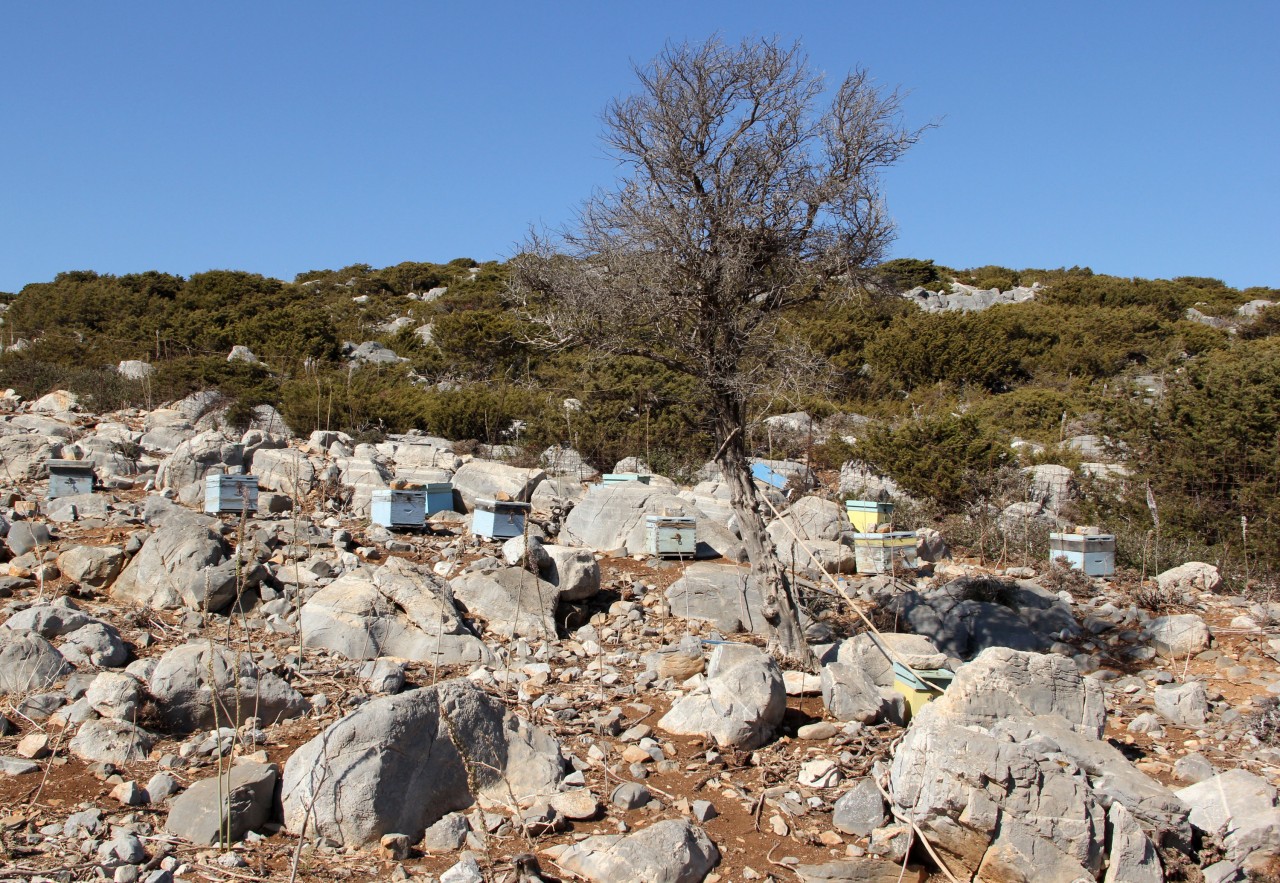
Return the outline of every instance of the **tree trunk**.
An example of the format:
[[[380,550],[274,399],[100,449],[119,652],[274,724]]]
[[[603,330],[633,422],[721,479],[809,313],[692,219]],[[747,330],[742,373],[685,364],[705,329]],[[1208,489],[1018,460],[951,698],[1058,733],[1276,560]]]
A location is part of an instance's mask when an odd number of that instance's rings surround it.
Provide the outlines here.
[[[746,449],[745,434],[745,414],[741,404],[728,397],[717,397],[717,433],[722,443],[716,459],[730,488],[732,506],[754,575],[761,581],[764,598],[763,614],[771,630],[770,647],[807,670],[814,670],[814,661],[800,622],[799,611],[793,588],[776,556],[773,542],[767,532],[762,510],[763,503],[757,494]]]

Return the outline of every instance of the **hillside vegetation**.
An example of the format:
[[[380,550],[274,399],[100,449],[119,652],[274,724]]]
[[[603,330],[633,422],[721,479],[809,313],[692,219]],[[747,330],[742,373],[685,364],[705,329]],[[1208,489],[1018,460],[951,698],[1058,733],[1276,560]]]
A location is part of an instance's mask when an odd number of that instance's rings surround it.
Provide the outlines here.
[[[1016,270],[992,266],[960,271],[917,259],[881,264],[875,283],[843,305],[819,304],[793,315],[787,331],[795,345],[818,352],[830,368],[789,398],[755,403],[759,417],[802,410],[821,421],[814,432],[775,431],[761,424],[751,440],[758,455],[803,457],[822,470],[857,461],[894,480],[916,516],[944,523],[979,555],[1006,553],[1011,532],[997,514],[1026,495],[1026,477],[1015,468],[1050,462],[1073,468],[1102,459],[1123,468],[1079,473],[1079,494],[1058,516],[1105,526],[1119,535],[1122,561],[1139,568],[1194,557],[1219,563],[1239,588],[1275,585],[1280,554],[1280,308],[1239,308],[1255,300],[1280,300],[1276,289],[1237,290],[1208,278],[1128,279],[1095,274],[1088,269]],[[91,396],[97,409],[154,405],[206,387],[223,391],[246,419],[251,405],[274,404],[296,433],[327,427],[366,436],[417,429],[455,439],[517,445],[529,459],[554,443],[573,447],[605,471],[624,456],[639,456],[658,472],[687,477],[713,454],[704,415],[689,407],[688,380],[636,360],[594,358],[590,350],[542,351],[524,344],[520,318],[505,306],[506,266],[461,259],[444,264],[409,263],[378,269],[363,265],[304,273],[291,282],[221,269],[184,278],[156,272],[111,276],[76,270],[8,297],[0,382],[31,398],[60,387]],[[975,312],[926,312],[899,294],[909,289],[945,290],[953,282],[983,289],[1038,285],[1034,298]],[[350,360],[351,344],[383,343],[402,361],[371,363]],[[126,380],[115,368],[123,360],[147,360],[155,370],[146,380]],[[232,346],[247,346],[261,362],[227,361]],[[1148,501],[1154,501],[1161,527],[1157,537]],[[1094,436],[1093,448],[1065,441]]]

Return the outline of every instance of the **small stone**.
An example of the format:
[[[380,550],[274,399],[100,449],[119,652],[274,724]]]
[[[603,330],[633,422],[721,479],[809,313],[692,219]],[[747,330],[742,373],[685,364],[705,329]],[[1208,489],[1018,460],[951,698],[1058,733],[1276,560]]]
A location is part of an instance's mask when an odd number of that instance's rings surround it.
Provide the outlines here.
[[[638,809],[649,803],[652,798],[651,792],[644,786],[637,783],[623,783],[614,790],[610,797],[611,803],[623,810],[631,810]]]
[[[717,817],[719,814],[715,807],[710,801],[704,800],[698,800],[693,802],[691,809],[692,814],[696,820],[701,823],[705,823]]]
[[[410,843],[407,835],[396,833],[392,833],[381,836],[379,843],[379,852],[382,857],[394,861],[404,861],[408,856]]]
[[[839,767],[832,761],[824,758],[806,762],[801,767],[798,780],[801,785],[813,788],[828,788],[833,787],[839,783],[842,777]]]
[[[154,803],[160,803],[177,792],[179,788],[178,784],[174,777],[166,773],[155,773],[147,783],[146,790],[149,802]]]
[[[124,806],[141,806],[147,802],[147,793],[132,781],[126,781],[114,787],[110,793],[110,797]]]
[[[460,848],[466,840],[471,828],[465,816],[457,812],[447,814],[425,830],[420,848],[429,852],[452,852]]]
[[[41,759],[50,753],[49,745],[50,739],[46,733],[33,732],[24,737],[18,744],[15,750],[19,756],[30,759]]]
[[[836,831],[824,830],[819,835],[819,840],[825,845],[829,847],[838,847],[843,845],[843,839]]]
[[[826,721],[820,721],[799,727],[796,734],[798,739],[812,741],[829,739],[837,734],[839,730],[833,723]]]
[[[575,821],[587,820],[595,817],[599,811],[599,803],[594,794],[584,788],[569,791],[559,792],[551,797],[550,804],[566,818]]]
[[[1179,779],[1193,783],[1197,783],[1213,777],[1218,772],[1213,766],[1203,755],[1193,753],[1180,758],[1174,763],[1173,772]]]

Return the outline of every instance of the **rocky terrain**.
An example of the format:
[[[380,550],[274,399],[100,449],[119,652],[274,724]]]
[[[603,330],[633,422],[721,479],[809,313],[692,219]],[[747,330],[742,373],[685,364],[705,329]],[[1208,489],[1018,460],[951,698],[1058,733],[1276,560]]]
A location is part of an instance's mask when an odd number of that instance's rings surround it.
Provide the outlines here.
[[[334,431],[295,440],[267,407],[247,432],[231,431],[215,398],[199,395],[147,412],[87,413],[70,393],[54,393],[29,403],[10,395],[0,402],[0,509],[7,574],[0,578],[0,879],[259,880],[921,881],[1266,880],[1280,876],[1279,748],[1280,605],[1224,594],[1214,566],[1190,561],[1144,582],[1090,579],[1045,562],[999,566],[967,559],[934,531],[921,530],[919,572],[857,576],[843,505],[803,463],[770,462],[789,488],[761,488],[779,514],[768,529],[802,591],[818,671],[789,670],[764,651],[761,589],[749,577],[724,486],[712,468],[691,488],[654,475],[647,484],[602,485],[572,451],[550,451],[543,469],[507,465],[497,449],[463,453],[447,440],[409,434],[366,445]],[[392,531],[369,522],[372,491],[398,483],[453,482],[456,509],[434,514],[423,530]],[[659,560],[645,554],[644,515],[683,514],[699,518],[695,560]],[[530,501],[533,513],[522,535],[502,543],[473,536],[469,522],[476,499]],[[261,488],[252,516],[202,514],[205,475],[250,472]],[[50,459],[91,461],[97,475],[93,493],[46,499]],[[953,670],[951,686],[911,715],[891,663],[903,670]]]

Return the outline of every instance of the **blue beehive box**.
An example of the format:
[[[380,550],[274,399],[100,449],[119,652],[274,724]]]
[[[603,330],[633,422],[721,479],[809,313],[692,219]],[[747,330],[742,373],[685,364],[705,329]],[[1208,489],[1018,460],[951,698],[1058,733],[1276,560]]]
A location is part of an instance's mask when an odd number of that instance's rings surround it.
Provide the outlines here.
[[[679,517],[656,515],[648,515],[646,519],[646,550],[648,554],[660,557],[670,557],[693,558],[696,552],[696,519],[691,517]]]
[[[604,474],[601,482],[605,485],[623,485],[633,483],[639,483],[647,485],[650,483],[650,476],[633,473],[620,473],[616,474]]]
[[[210,473],[205,476],[205,512],[213,514],[226,513],[256,512],[258,496],[257,476],[219,473]]]
[[[781,489],[785,489],[788,483],[787,477],[774,471],[767,465],[763,463],[757,463],[752,465],[752,474],[754,479],[776,488]]]
[[[93,493],[94,467],[92,462],[60,459],[52,459],[47,461],[49,476],[47,499],[51,500],[61,497],[74,496]]]
[[[1115,575],[1115,536],[1106,534],[1088,534],[1050,533],[1050,562],[1060,558],[1066,558],[1072,568],[1082,571],[1085,575],[1102,577]]]
[[[385,527],[420,527],[425,523],[426,515],[427,491],[422,489],[375,489],[372,494],[370,511],[372,522]]]
[[[526,517],[531,508],[529,503],[476,499],[472,522],[472,534],[493,539],[504,539],[521,536],[524,531]]]
[[[439,512],[454,510],[454,488],[450,482],[434,482],[423,485],[426,495],[425,515],[429,516]]]

